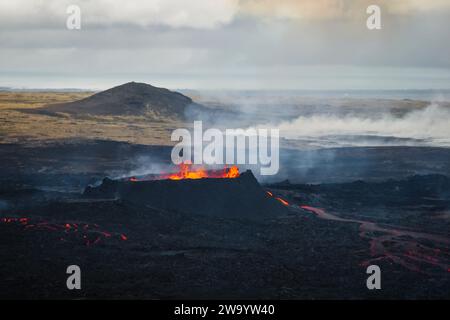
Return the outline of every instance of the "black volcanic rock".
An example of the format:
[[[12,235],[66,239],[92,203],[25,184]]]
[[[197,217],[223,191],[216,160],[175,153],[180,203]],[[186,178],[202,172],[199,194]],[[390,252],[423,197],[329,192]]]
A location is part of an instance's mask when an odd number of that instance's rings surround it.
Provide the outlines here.
[[[286,208],[278,201],[268,196],[259,184],[251,171],[246,171],[237,178],[230,179],[216,178],[173,180],[153,180],[132,182],[127,180],[112,180],[106,177],[99,187],[86,187],[84,195],[89,198],[117,198],[137,204],[163,210],[217,216],[225,218],[229,217],[233,218],[254,219],[273,217],[287,212]]]
[[[84,99],[68,103],[56,104],[50,105],[40,109],[41,112],[55,112],[67,113],[75,115],[79,114],[102,115],[140,115],[161,116],[182,119],[185,114],[185,109],[189,106],[193,109],[203,109],[204,107],[193,102],[192,99],[180,93],[171,91],[167,89],[156,87],[143,83],[130,82],[98,93]]]

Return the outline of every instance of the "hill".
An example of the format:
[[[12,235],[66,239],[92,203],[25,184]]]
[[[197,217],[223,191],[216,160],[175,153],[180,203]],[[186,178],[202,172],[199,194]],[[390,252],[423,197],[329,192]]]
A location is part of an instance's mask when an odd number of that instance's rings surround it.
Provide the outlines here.
[[[94,115],[137,115],[162,116],[172,118],[183,119],[188,106],[192,109],[200,111],[205,107],[193,102],[192,99],[180,93],[157,87],[143,83],[129,82],[95,94],[89,97],[76,101],[65,103],[52,104],[39,109],[40,113],[67,113],[73,115],[83,115],[87,114]]]

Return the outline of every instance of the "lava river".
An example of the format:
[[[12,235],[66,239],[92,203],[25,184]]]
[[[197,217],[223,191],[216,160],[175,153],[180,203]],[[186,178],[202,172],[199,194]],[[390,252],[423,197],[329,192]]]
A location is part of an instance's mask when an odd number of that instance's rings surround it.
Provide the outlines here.
[[[314,213],[318,217],[322,219],[346,223],[359,223],[360,237],[369,241],[371,258],[361,263],[362,266],[367,266],[381,260],[389,260],[394,263],[416,272],[429,273],[439,271],[450,272],[450,238],[441,235],[419,232],[396,226],[388,225],[382,226],[374,222],[356,219],[347,218],[343,218],[327,212],[323,209],[304,205],[295,205],[275,196],[271,192],[267,192],[268,195],[273,197],[284,204],[295,210],[299,208],[306,211]]]

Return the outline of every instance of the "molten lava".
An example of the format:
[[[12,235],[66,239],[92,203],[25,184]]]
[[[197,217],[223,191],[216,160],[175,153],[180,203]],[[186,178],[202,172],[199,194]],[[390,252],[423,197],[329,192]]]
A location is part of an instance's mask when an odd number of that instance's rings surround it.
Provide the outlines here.
[[[237,166],[225,167],[221,170],[214,170],[208,171],[202,167],[198,168],[192,168],[192,164],[181,164],[179,168],[180,168],[178,172],[174,173],[164,176],[165,179],[175,180],[190,179],[215,178],[235,178],[239,177],[239,170]]]
[[[0,224],[11,225],[18,225],[23,227],[23,230],[48,231],[59,233],[59,240],[63,242],[74,242],[81,241],[87,246],[95,245],[105,240],[113,237],[125,241],[129,238],[123,233],[110,232],[103,230],[96,224],[89,224],[81,222],[79,223],[62,223],[39,220],[35,221],[29,218],[23,217],[20,218],[16,217],[2,217],[0,220]]]
[[[266,191],[266,194],[271,197],[273,197],[273,198],[281,203],[286,206],[290,206],[289,202],[279,197],[274,197],[273,193],[269,191]]]
[[[212,178],[236,178],[240,176],[239,169],[237,166],[232,166],[230,167],[226,166],[222,169],[218,170],[207,170],[203,167],[198,167],[194,168],[192,164],[184,163],[179,166],[179,171],[173,173],[161,174],[155,177],[155,176],[132,177],[128,178],[128,181],[133,182],[152,180],[167,180],[165,179],[174,180],[195,179]]]
[[[278,197],[274,198],[283,204],[283,205],[288,206],[289,206],[289,203],[285,200],[281,198]]]

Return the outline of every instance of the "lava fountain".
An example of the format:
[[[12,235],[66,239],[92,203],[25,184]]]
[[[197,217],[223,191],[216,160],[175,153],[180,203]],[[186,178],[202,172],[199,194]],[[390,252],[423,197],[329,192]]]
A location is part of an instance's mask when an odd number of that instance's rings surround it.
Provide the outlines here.
[[[139,177],[130,177],[128,180],[132,182],[144,181],[149,180],[176,180],[193,179],[216,178],[238,178],[240,175],[239,168],[236,166],[225,166],[224,168],[217,170],[208,170],[203,167],[196,167],[191,164],[187,163],[183,163],[179,165],[177,172],[169,173],[165,173],[157,175],[150,175]]]

